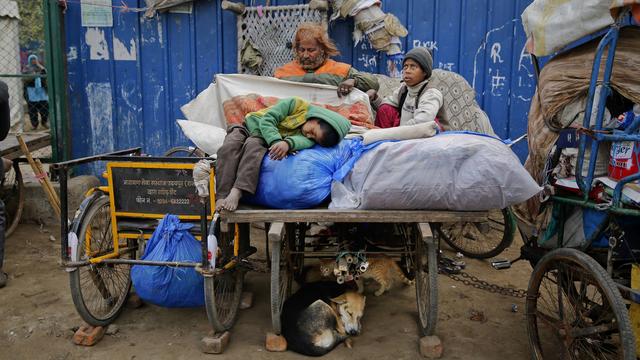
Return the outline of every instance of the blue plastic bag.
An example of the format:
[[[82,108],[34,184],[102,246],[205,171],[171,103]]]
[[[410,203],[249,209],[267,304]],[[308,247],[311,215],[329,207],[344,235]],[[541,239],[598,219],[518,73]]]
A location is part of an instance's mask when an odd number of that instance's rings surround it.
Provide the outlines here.
[[[334,173],[344,166],[352,155],[352,140],[343,140],[336,147],[328,148],[316,145],[310,149],[306,149],[279,161],[272,160],[266,155],[262,162],[259,182],[255,196],[243,198],[243,201],[272,208],[289,209],[301,209],[313,207],[318,205],[328,198],[331,192],[331,184]]]
[[[137,294],[144,300],[163,307],[198,307],[204,305],[204,284],[203,277],[192,268],[183,268],[163,266],[134,265],[131,270],[131,278]],[[194,262],[202,262],[201,245],[188,230],[194,225],[181,223],[177,216],[168,214],[160,222],[147,244],[142,260]]]

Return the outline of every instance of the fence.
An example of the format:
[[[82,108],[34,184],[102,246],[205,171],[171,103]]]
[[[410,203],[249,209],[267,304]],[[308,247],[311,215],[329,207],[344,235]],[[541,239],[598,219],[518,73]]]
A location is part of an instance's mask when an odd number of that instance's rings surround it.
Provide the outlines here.
[[[47,87],[47,72],[44,57],[44,34],[42,2],[30,0],[11,1],[6,0],[0,3],[0,58],[0,80],[6,83],[9,88],[11,111],[11,123],[13,131],[49,130],[49,101]]]

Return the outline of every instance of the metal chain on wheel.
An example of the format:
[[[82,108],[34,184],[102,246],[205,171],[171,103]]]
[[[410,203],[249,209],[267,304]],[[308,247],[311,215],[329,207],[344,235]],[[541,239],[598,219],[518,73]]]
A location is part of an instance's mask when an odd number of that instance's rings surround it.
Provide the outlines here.
[[[478,289],[507,296],[519,298],[523,298],[527,296],[527,291],[523,289],[516,289],[493,284],[462,271],[463,266],[450,266],[456,262],[451,259],[441,256],[438,262],[438,271],[439,273],[447,276],[453,280]]]

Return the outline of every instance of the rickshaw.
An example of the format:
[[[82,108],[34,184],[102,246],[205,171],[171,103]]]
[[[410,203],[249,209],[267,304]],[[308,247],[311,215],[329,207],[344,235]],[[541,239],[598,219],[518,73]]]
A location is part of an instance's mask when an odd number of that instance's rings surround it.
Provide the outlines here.
[[[250,223],[266,223],[268,231],[268,252],[271,276],[271,312],[273,329],[276,334],[281,334],[280,315],[284,301],[291,294],[293,278],[302,272],[305,257],[336,257],[336,249],[305,253],[305,240],[308,224],[316,222],[332,222],[342,225],[386,223],[398,240],[395,247],[365,253],[382,253],[401,260],[406,273],[415,280],[419,328],[422,335],[432,335],[435,330],[437,315],[438,236],[434,234],[442,223],[467,222],[481,223],[488,221],[490,213],[467,211],[400,210],[331,210],[324,207],[302,210],[279,210],[243,206],[234,212],[214,213],[215,197],[213,186],[214,171],[210,172],[210,196],[199,200],[193,187],[182,186],[172,193],[153,190],[153,185],[139,179],[158,179],[162,181],[190,183],[195,162],[203,159],[192,155],[204,155],[187,148],[170,152],[166,157],[142,156],[140,148],[135,148],[53,164],[52,168],[59,176],[62,214],[68,213],[67,180],[71,168],[100,161],[106,163],[105,177],[108,185],[90,189],[71,222],[61,219],[61,263],[69,274],[72,299],[79,315],[90,325],[105,326],[113,322],[123,310],[131,288],[130,269],[132,265],[186,267],[195,268],[204,278],[205,306],[210,324],[215,333],[225,332],[233,327],[239,307],[245,273],[256,267],[249,257],[257,250],[249,244]],[[208,241],[201,241],[203,262],[169,262],[140,260],[146,240],[150,238],[160,218],[169,212],[179,215],[180,220],[196,224],[193,231],[196,239],[206,239],[205,233],[217,237],[217,252]],[[210,260],[215,257],[215,266]]]
[[[626,201],[622,191],[626,185],[640,179],[640,171],[618,180],[606,202],[593,190],[604,189],[593,180],[599,148],[603,142],[633,142],[637,145],[640,138],[638,131],[639,117],[624,131],[603,128],[603,121],[606,98],[612,93],[610,82],[618,38],[622,27],[639,25],[627,8],[604,34],[597,47],[592,69],[583,121],[580,129],[565,129],[560,132],[560,139],[556,144],[556,155],[565,147],[579,146],[575,174],[576,191],[569,191],[556,182],[548,206],[552,206],[551,222],[556,225],[556,234],[551,248],[539,244],[544,235],[523,236],[525,243],[521,250],[521,258],[528,260],[534,267],[528,286],[526,302],[526,321],[532,358],[610,359],[636,359],[639,330],[640,270],[637,257],[640,245],[636,222],[640,221],[640,210]],[[565,233],[572,209],[597,212],[599,221],[592,223],[594,229],[583,247],[573,247],[566,243]],[[607,56],[603,78],[598,80],[603,55],[606,50]],[[603,85],[598,103],[594,99],[598,83]],[[597,109],[595,127],[590,124],[592,109]],[[587,147],[591,150],[589,159],[584,158]],[[538,60],[532,55],[537,69]],[[582,169],[588,169],[585,176]]]
[[[219,217],[213,215],[215,196],[199,198],[194,190],[192,174],[194,165],[199,159],[186,157],[158,157],[142,156],[139,148],[126,150],[53,164],[52,169],[59,174],[62,214],[68,213],[67,188],[67,179],[70,170],[76,166],[106,160],[106,177],[108,185],[90,189],[70,223],[63,215],[61,222],[61,262],[69,274],[72,299],[79,314],[88,324],[95,326],[105,326],[113,322],[124,308],[131,288],[130,269],[132,265],[186,267],[195,268],[204,278],[205,306],[211,327],[217,332],[223,332],[231,328],[236,318],[243,286],[243,278],[248,266],[242,261],[256,248],[249,248],[248,228],[238,227],[232,232],[218,234]],[[181,221],[193,223],[192,233],[202,243],[202,262],[168,262],[140,260],[145,242],[150,238],[157,225],[157,221],[169,212],[177,215]],[[217,235],[217,251],[212,248],[206,240],[208,234]],[[216,260],[216,267],[209,261],[213,256]],[[172,190],[166,190],[168,183]]]

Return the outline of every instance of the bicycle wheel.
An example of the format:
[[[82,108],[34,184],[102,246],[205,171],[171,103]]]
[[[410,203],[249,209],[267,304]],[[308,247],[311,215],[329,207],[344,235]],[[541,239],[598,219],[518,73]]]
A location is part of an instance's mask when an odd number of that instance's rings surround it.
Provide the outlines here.
[[[436,239],[430,244],[423,240],[422,233],[416,223],[414,224],[415,242],[416,242],[415,251],[416,267],[415,274],[416,297],[419,319],[419,328],[422,335],[427,336],[433,335],[436,327],[438,307],[438,273],[437,250]]]
[[[586,254],[574,249],[563,248],[551,252],[544,256],[534,269],[529,284],[526,305],[527,327],[532,355],[536,359],[636,359],[635,339],[626,306],[615,283],[603,268],[592,258]]]
[[[121,312],[128,296],[131,285],[130,272],[130,264],[111,264],[97,263],[91,265],[78,267],[70,273],[70,283],[72,299],[79,314],[88,324],[95,326],[105,326],[111,323]],[[112,252],[114,247],[114,237],[112,232],[109,196],[105,195],[97,195],[92,201],[78,216],[77,222],[74,220],[78,242],[77,256],[79,261],[83,261],[98,257]],[[122,253],[120,258],[135,258],[134,251]]]
[[[494,257],[498,255],[512,244],[516,228],[515,219],[510,209],[506,208],[501,210],[493,210],[489,212],[488,220],[484,222],[467,222],[445,223],[438,227],[439,234],[450,247],[470,258],[483,259]]]
[[[163,156],[166,157],[206,157],[206,153],[200,149],[196,147],[188,146],[177,146],[179,147],[174,147],[165,152]]]
[[[24,206],[24,185],[22,175],[18,163],[14,163],[13,167],[6,172],[0,184],[0,196],[5,206],[5,236],[7,237],[11,235],[18,226]]]
[[[204,280],[205,286],[205,305],[209,321],[213,329],[217,332],[223,332],[228,330],[232,327],[236,320],[242,292],[245,271],[237,264],[226,269],[223,267],[234,259],[234,242],[242,238],[234,231],[230,231],[226,233],[219,232],[219,223],[212,225],[209,231],[210,234],[215,234],[218,240],[218,251],[216,262],[216,273],[212,276],[205,276]],[[237,231],[242,231],[241,228]]]

